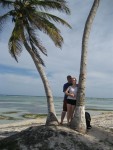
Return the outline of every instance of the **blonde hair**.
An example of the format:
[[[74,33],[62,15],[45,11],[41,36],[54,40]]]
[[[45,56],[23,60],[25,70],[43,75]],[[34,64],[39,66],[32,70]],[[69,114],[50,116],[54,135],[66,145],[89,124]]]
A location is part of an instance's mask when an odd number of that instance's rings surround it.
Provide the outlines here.
[[[72,80],[78,81],[77,80],[75,77],[72,77]]]

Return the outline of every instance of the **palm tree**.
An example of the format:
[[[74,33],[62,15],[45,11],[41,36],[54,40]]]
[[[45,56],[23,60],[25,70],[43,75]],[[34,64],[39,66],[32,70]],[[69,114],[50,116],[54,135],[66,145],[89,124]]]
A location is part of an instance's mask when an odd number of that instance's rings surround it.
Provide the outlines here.
[[[65,0],[14,0],[9,1],[7,0],[0,0],[0,4],[3,8],[4,7],[8,6],[8,12],[0,16],[0,30],[2,30],[4,23],[8,20],[6,19],[11,18],[14,26],[11,37],[10,37],[8,45],[11,56],[18,62],[17,58],[22,51],[23,44],[25,48],[28,52],[32,58],[37,69],[43,82],[44,87],[47,99],[48,109],[48,114],[46,122],[47,125],[54,124],[58,124],[58,121],[56,115],[53,101],[53,97],[50,86],[45,73],[44,70],[44,62],[40,56],[40,52],[41,52],[45,55],[47,55],[47,53],[46,49],[42,44],[40,40],[37,35],[37,30],[43,31],[45,33],[49,36],[57,47],[61,48],[63,41],[63,37],[62,37],[59,29],[55,26],[54,22],[61,23],[61,24],[71,28],[69,24],[64,20],[54,15],[47,12],[49,10],[56,10],[61,11],[67,14],[70,14],[70,11],[67,5]]]
[[[86,77],[86,73],[87,59],[88,45],[88,41],[92,25],[94,18],[96,14],[97,10],[98,9],[100,0],[94,0],[94,2],[91,9],[87,19],[85,25],[82,41],[82,45],[81,60],[80,70],[79,81],[79,85],[77,97],[77,105],[75,111],[74,117],[71,123],[71,128],[72,128],[80,132],[84,133],[86,132],[86,128],[85,113],[85,91]]]

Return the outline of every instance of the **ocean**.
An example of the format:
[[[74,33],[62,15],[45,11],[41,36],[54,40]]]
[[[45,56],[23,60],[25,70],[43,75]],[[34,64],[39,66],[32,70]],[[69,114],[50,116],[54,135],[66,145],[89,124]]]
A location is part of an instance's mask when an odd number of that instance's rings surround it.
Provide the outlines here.
[[[46,116],[47,112],[47,102],[46,97],[42,96],[20,96],[4,95],[0,95],[0,124],[9,123],[15,122],[27,119],[32,119],[38,117],[42,117]],[[91,115],[93,115],[97,114],[101,112],[112,111],[113,113],[113,98],[86,98],[85,102],[86,110],[86,111],[90,112]],[[57,116],[60,117],[62,111],[63,97],[54,97],[54,103]]]

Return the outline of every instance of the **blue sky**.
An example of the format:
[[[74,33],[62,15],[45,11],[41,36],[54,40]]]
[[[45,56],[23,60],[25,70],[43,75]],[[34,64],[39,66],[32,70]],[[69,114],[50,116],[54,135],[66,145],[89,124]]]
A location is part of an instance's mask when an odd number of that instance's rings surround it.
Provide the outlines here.
[[[51,40],[45,34],[39,33],[40,38],[42,42],[47,49],[48,53],[48,57],[41,55],[46,65],[45,70],[54,96],[63,96],[62,88],[64,83],[66,82],[66,76],[69,74],[76,77],[78,80],[80,67],[81,45],[83,32],[86,19],[93,3],[93,0],[67,0],[69,6],[72,14],[68,16],[59,12],[55,12],[56,15],[66,20],[72,27],[72,29],[67,28],[63,26],[59,26],[59,27],[64,38],[64,43],[61,49],[56,48]],[[113,0],[101,0],[100,5],[93,24],[88,45],[88,54],[87,69],[86,92],[86,97],[100,97],[104,98],[109,97],[113,98],[113,20],[112,22],[113,16],[113,10],[112,8],[113,4]],[[9,21],[5,26],[3,31],[0,35],[0,52],[1,50],[0,59],[0,94],[33,95],[39,95],[43,96],[45,93],[41,79],[39,75],[31,58],[24,48],[19,58],[19,62],[18,63],[10,56],[7,44],[12,29],[12,25]]]

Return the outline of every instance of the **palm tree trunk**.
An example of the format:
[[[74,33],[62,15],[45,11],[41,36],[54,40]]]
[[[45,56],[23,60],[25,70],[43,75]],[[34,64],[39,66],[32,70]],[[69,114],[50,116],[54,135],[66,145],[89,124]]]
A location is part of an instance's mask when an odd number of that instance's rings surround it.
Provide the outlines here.
[[[79,85],[77,97],[77,105],[75,111],[74,117],[71,123],[71,128],[72,128],[82,133],[85,133],[86,132],[86,128],[85,113],[85,91],[86,79],[86,75],[87,57],[88,45],[88,41],[92,25],[94,18],[96,14],[97,10],[98,9],[100,0],[94,0],[94,2],[91,9],[87,19],[85,25],[82,41],[82,45],[81,60],[80,70],[79,81]]]
[[[49,83],[48,81],[43,67],[42,64],[40,64],[36,56],[30,47],[25,39],[26,38],[24,38],[23,42],[26,49],[31,56],[38,71],[42,80],[44,87],[47,99],[48,111],[48,115],[46,121],[46,125],[58,125],[58,121],[56,115],[54,105],[53,98],[50,86],[49,87]]]
[[[58,125],[58,121],[56,117],[56,114],[54,106],[53,98],[50,86],[49,87],[49,82],[48,81],[43,67],[42,64],[38,63],[36,57],[31,54],[30,54],[32,58],[39,73],[43,83],[46,95],[48,108],[48,115],[46,121],[46,125]]]

